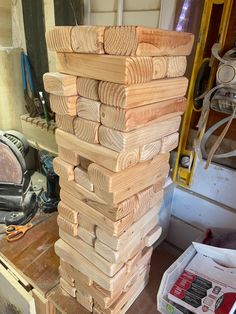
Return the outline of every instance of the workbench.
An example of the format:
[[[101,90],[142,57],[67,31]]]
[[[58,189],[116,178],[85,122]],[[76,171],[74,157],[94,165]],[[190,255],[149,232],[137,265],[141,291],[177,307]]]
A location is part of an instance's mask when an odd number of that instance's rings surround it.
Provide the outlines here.
[[[17,241],[10,243],[6,241],[5,237],[0,240],[0,257],[4,260],[25,280],[30,284],[32,291],[36,291],[49,302],[49,306],[43,308],[40,304],[37,309],[37,303],[36,301],[37,314],[55,314],[57,309],[58,313],[75,314],[89,314],[79,303],[60,288],[59,283],[59,274],[58,270],[59,264],[59,260],[54,251],[54,243],[59,238],[58,233],[58,228],[56,220],[57,213],[54,213],[53,215],[27,232],[22,238]],[[176,258],[171,255],[163,248],[158,247],[153,254],[151,264],[150,279],[148,285],[126,314],[157,314],[156,297],[160,281],[163,273],[169,265],[171,265]],[[48,309],[46,313],[44,309]]]

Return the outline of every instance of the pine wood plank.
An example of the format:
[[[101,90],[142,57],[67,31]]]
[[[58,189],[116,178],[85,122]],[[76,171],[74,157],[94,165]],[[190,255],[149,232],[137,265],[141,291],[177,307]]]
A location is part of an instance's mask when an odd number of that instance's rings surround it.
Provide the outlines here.
[[[64,231],[68,234],[72,236],[72,237],[76,237],[78,232],[77,233],[78,224],[72,223],[61,216],[59,214],[57,218],[57,223],[60,229]]]
[[[93,221],[87,218],[87,216],[80,213],[79,216],[79,225],[85,229],[92,234],[95,235],[95,231],[96,225]]]
[[[171,77],[180,77],[184,75],[186,71],[187,65],[187,58],[184,56],[170,56],[169,58],[168,56],[167,67],[167,71],[166,76],[170,78]]]
[[[97,101],[99,100],[98,90],[99,82],[98,80],[90,79],[92,78],[82,77],[77,77],[77,89],[78,95],[79,95],[86,98]]]
[[[93,224],[100,227],[105,230],[110,234],[116,236],[120,235],[125,230],[132,224],[133,220],[132,214],[129,214],[120,220],[118,221],[113,221],[106,217],[95,209],[85,203],[77,198],[73,195],[68,192],[61,190],[60,194],[61,200],[64,203],[73,209],[78,211],[79,215],[85,216],[88,221]]]
[[[167,74],[167,71],[168,57],[164,56],[162,57],[153,57],[153,67],[154,69],[153,74],[153,78],[151,79],[155,80],[165,78]]]
[[[91,143],[96,144],[99,142],[98,139],[98,132],[100,125],[100,123],[92,121],[87,120],[79,117],[76,117],[73,124],[74,126],[74,132],[77,138],[78,137],[80,140]]]
[[[77,288],[76,297],[78,302],[85,308],[89,311],[92,312],[93,308],[93,299],[91,295],[90,295],[82,288],[80,284],[79,284],[75,287]]]
[[[105,168],[94,163],[89,166],[88,171],[88,175],[92,183],[97,187],[107,192],[111,192],[120,191],[124,190],[129,189],[133,186],[135,181],[136,193],[150,186],[156,182],[159,177],[166,173],[168,167],[169,153],[165,154],[161,154],[157,156],[151,160],[146,162],[140,163],[133,167],[122,171],[121,172],[115,173]]]
[[[139,57],[135,58],[118,56],[99,55],[87,54],[64,53],[57,53],[57,71],[65,73],[72,75],[80,76],[100,80],[108,81],[116,83],[125,84],[131,84],[147,82],[151,80],[153,76],[153,65],[152,58],[148,57]]]
[[[175,99],[167,100],[160,102],[155,102],[155,103],[139,107],[128,109],[123,109],[118,107],[103,105],[101,107],[101,122],[104,126],[125,132],[140,128],[148,124],[159,121],[163,121],[176,116],[182,115],[185,110],[186,106],[186,98],[177,98]]]
[[[73,267],[99,284],[100,286],[109,291],[113,291],[119,286],[119,282],[125,277],[125,269],[124,267],[117,273],[112,278],[108,276],[101,271],[85,258],[78,252],[65,242],[60,239],[55,243],[55,253],[68,263],[70,263]]]
[[[187,78],[183,77],[177,78],[168,78],[157,80],[152,81],[140,84],[127,85],[117,84],[110,82],[101,81],[99,84],[99,96],[102,103],[108,105],[123,108],[131,108],[138,107],[170,99],[175,98],[183,97],[187,90],[188,82]]]
[[[139,159],[139,151],[135,150],[121,153],[118,153],[110,149],[108,149],[100,145],[96,144],[89,143],[81,140],[75,136],[62,131],[62,130],[57,129],[55,133],[57,145],[61,146],[78,154],[85,158],[97,163],[112,171],[117,172],[130,167],[138,163]]]
[[[77,110],[78,116],[84,119],[91,120],[91,121],[100,122],[100,109],[101,103],[98,101],[97,101],[82,97],[81,96],[78,100],[77,105]]]
[[[83,157],[80,157],[80,164],[81,168],[82,168],[87,171],[88,170],[88,166],[93,162]]]
[[[71,35],[72,47],[73,51],[80,53],[87,53],[104,54],[103,41],[104,43],[104,33],[105,27],[103,26],[88,26],[82,25],[84,26],[74,26],[72,30]]]
[[[70,181],[60,180],[60,185],[64,190],[65,191],[69,192],[71,191],[76,197],[85,202],[90,206],[92,207],[101,213],[105,216],[114,221],[120,220],[122,218],[133,212],[137,208],[138,204],[137,198],[133,195],[129,198],[118,204],[114,205],[109,205],[107,204],[94,193],[89,191],[85,189],[81,186],[72,181]]]
[[[112,26],[107,28],[106,28],[104,36],[104,49],[107,54],[124,55],[151,56],[164,56],[168,55],[173,56],[178,55],[182,56],[190,54],[192,49],[194,38],[192,34],[183,32],[169,31],[160,29],[148,28],[137,26]]]
[[[77,94],[76,81],[76,76],[70,75],[65,74],[57,72],[52,72],[48,73],[43,74],[43,80],[45,91],[46,91],[51,94],[54,94],[60,96],[76,96]]]
[[[62,202],[60,201],[58,205],[58,212],[60,216],[69,222],[74,224],[78,224],[79,223],[78,216],[78,212],[72,209],[66,205]]]
[[[88,172],[79,167],[76,167],[74,171],[75,171],[75,182],[77,182],[77,183],[85,188],[90,191],[93,191],[93,185],[88,176]]]
[[[59,228],[59,232],[60,238],[68,244],[78,252],[89,261],[101,271],[105,274],[110,277],[112,277],[122,268],[123,264],[124,263],[111,263],[105,259],[95,251],[95,249],[83,241],[79,238],[72,237],[72,236],[60,229]]]
[[[158,225],[156,226],[149,232],[145,238],[145,244],[147,247],[151,247],[160,237],[162,233],[162,228]]]
[[[63,177],[65,180],[69,181],[73,181],[74,179],[74,166],[68,163],[67,163],[58,157],[57,157],[53,159],[53,167],[55,172],[59,177]]]
[[[58,26],[53,28],[46,32],[46,38],[47,48],[50,50],[61,52],[71,52],[74,50],[72,49],[71,36],[72,26]]]
[[[62,115],[56,114],[56,123],[57,127],[64,131],[69,133],[74,134],[75,130],[74,124],[75,124],[76,117],[68,116],[70,115]]]
[[[177,147],[178,145],[179,134],[177,132],[172,134],[171,134],[164,137],[159,140],[156,141],[145,145],[141,147],[140,148],[140,161],[144,161],[149,160],[156,156],[157,154],[162,153],[166,153],[171,151]]]
[[[137,221],[128,228],[124,233],[117,237],[115,236],[111,236],[104,230],[100,227],[98,226],[96,229],[96,236],[100,241],[104,243],[112,249],[117,251],[121,249],[125,246],[126,246],[130,239],[136,235],[140,233],[140,234],[145,233],[145,229],[146,230],[150,231],[150,226],[152,225],[151,230],[158,222],[158,212],[159,208],[154,207],[149,210],[145,214],[141,219]]]
[[[93,280],[91,279],[87,276],[82,273],[73,267],[71,265],[73,272],[73,278],[75,279],[75,283],[76,282],[82,283],[88,286],[91,286],[93,284]]]
[[[58,146],[58,156],[63,160],[66,162],[75,166],[78,166],[80,163],[80,159],[79,155],[63,147]]]
[[[50,94],[50,106],[52,111],[60,115],[64,115],[75,116],[77,115],[77,104],[78,96],[61,96]]]
[[[73,268],[72,266],[61,259],[60,258],[60,263],[59,272],[61,276],[65,280],[69,283],[70,283],[71,286],[75,286],[75,280],[73,274]]]
[[[76,288],[72,286],[66,281],[61,277],[60,280],[60,285],[62,288],[63,289],[72,297],[75,298],[76,296]]]
[[[82,239],[84,242],[93,247],[94,245],[95,237],[96,239],[95,233],[91,233],[86,229],[79,225],[78,228],[78,237]]]
[[[103,190],[98,188],[95,185],[94,190],[95,192],[97,196],[98,196],[102,199],[108,204],[117,204],[127,199],[136,193],[137,193],[137,188],[134,184],[131,188],[125,190],[113,192],[107,192]],[[163,169],[162,168],[163,172],[162,176],[160,176],[155,184],[156,188],[156,192],[162,189],[164,185],[165,180],[169,170],[169,167],[165,167],[167,168]]]
[[[56,309],[54,305],[45,298],[44,297],[41,293],[37,292],[39,291],[35,289],[32,289],[31,292],[35,302],[35,306],[36,312],[38,314],[56,314]]]
[[[158,121],[144,127],[140,129],[134,130],[126,133],[103,126],[99,127],[99,140],[101,144],[106,147],[114,150],[118,152],[135,149],[139,148],[139,147],[155,141],[161,138],[178,131],[181,121],[181,116],[176,117],[172,118],[165,121]]]

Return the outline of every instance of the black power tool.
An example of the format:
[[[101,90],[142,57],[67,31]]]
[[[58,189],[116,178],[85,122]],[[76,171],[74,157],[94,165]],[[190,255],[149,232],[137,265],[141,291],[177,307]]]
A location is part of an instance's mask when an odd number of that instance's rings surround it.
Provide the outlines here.
[[[41,172],[46,176],[47,180],[47,190],[42,192],[39,196],[38,203],[40,208],[46,213],[50,213],[57,210],[57,206],[59,201],[59,197],[58,197],[56,192],[56,188],[58,181],[58,177],[54,171],[53,168],[53,161],[54,157],[46,152],[42,151],[39,152],[39,157],[41,168]]]
[[[37,204],[36,195],[32,188],[31,177],[26,165],[25,158],[28,152],[28,144],[24,135],[16,131],[0,131],[0,223],[8,225],[11,224],[25,224],[34,216],[37,210]]]

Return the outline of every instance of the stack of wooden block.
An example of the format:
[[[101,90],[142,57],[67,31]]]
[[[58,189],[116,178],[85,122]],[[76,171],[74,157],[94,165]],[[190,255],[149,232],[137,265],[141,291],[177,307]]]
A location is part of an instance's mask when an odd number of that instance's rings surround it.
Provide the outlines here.
[[[57,53],[57,73],[45,73],[44,78],[45,90],[50,93],[51,108],[56,114],[57,129],[56,134],[59,157],[54,159],[54,170],[60,176],[61,198],[58,208],[58,221],[60,238],[55,245],[55,250],[61,261],[60,268],[61,286],[65,290],[87,309],[96,313],[125,313],[147,284],[153,243],[161,236],[161,228],[158,224],[158,214],[163,195],[163,186],[169,170],[169,152],[178,145],[178,131],[186,103],[184,96],[187,90],[188,80],[183,76],[186,68],[186,55],[190,54],[194,37],[188,33],[181,33],[135,27],[112,27],[76,26],[74,27],[57,27],[48,32],[46,37],[48,47]]]

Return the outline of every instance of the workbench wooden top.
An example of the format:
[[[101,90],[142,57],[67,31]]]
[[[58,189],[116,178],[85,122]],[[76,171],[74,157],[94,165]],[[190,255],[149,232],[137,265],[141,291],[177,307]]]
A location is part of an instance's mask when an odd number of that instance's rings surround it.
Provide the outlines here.
[[[46,220],[35,226],[31,229],[19,240],[10,243],[6,241],[5,237],[0,240],[0,256],[4,259],[22,276],[35,288],[39,291],[46,297],[47,293],[59,283],[59,274],[58,270],[59,264],[59,259],[54,250],[54,243],[59,238],[57,222],[56,223],[57,213],[54,213]]]

